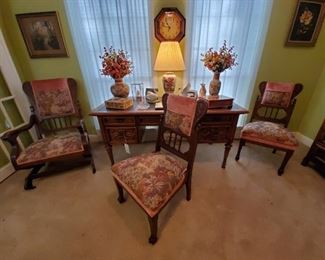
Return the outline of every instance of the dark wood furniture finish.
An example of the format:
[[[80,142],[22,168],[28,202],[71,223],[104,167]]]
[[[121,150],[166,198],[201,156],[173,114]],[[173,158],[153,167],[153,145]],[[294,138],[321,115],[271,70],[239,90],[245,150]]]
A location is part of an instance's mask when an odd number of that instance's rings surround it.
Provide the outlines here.
[[[263,80],[259,86],[260,95],[257,97],[250,121],[267,121],[276,123],[281,124],[285,127],[287,127],[291,118],[296,102],[296,98],[303,89],[303,85],[299,83],[295,84],[290,103],[288,107],[278,106],[269,106],[261,103],[263,97],[267,82]]]
[[[307,154],[304,158],[301,164],[304,166],[310,165],[310,161],[311,162],[315,164],[315,168],[319,170],[322,175],[325,175],[325,119],[322,124],[315,139]]]
[[[193,110],[193,122],[190,133],[186,134],[174,126],[166,124],[164,116],[165,116],[168,109],[167,104],[168,94],[165,94],[162,98],[164,113],[160,118],[159,131],[155,150],[155,154],[162,156],[163,154],[162,149],[174,155],[175,164],[179,158],[187,163],[184,167],[185,177],[176,185],[177,189],[174,189],[164,200],[158,209],[152,210],[147,206],[140,202],[143,196],[154,200],[155,193],[153,187],[149,193],[144,192],[140,199],[133,190],[132,187],[137,186],[133,181],[131,185],[124,181],[120,181],[118,177],[116,179],[114,176],[118,176],[128,174],[137,176],[136,180],[142,177],[139,173],[144,171],[143,164],[150,166],[152,153],[142,155],[129,158],[121,162],[116,164],[112,167],[113,175],[118,190],[118,201],[122,204],[125,200],[122,190],[130,190],[129,195],[134,198],[141,208],[147,213],[151,234],[149,238],[149,243],[155,244],[157,240],[158,220],[159,214],[177,192],[185,185],[186,187],[186,198],[189,202],[191,198],[191,184],[192,172],[197,145],[197,131],[199,128],[199,121],[206,113],[208,106],[208,101],[201,99],[198,100]],[[165,180],[160,182],[161,185],[166,185],[171,186],[175,185],[169,181],[174,181],[178,178],[171,178],[167,181],[167,176],[174,175],[178,175],[177,169],[175,173],[171,168],[166,169],[160,168],[160,171],[166,171],[165,176],[162,172],[160,176],[164,176]],[[125,169],[123,165],[132,168],[132,172],[125,173]],[[158,180],[156,179],[152,185],[155,185]],[[137,181],[143,183],[143,178]],[[155,172],[155,168],[151,170]],[[180,98],[187,98],[185,97],[177,97]]]
[[[250,122],[259,121],[266,121],[271,122],[282,125],[287,128],[296,103],[296,98],[298,94],[302,91],[303,85],[299,83],[295,84],[291,97],[289,105],[287,107],[262,104],[263,96],[268,82],[264,81],[259,84],[259,88],[260,94],[257,98],[255,104],[250,121]],[[278,174],[279,176],[283,174],[285,166],[293,154],[294,150],[282,148],[275,144],[271,145],[263,143],[257,141],[247,140],[245,138],[241,138],[240,141],[236,157],[235,158],[237,162],[240,157],[240,153],[242,148],[245,144],[247,142],[253,143],[259,145],[268,147],[273,148],[273,154],[277,150],[281,150],[286,153],[281,165],[278,170]]]
[[[34,95],[31,82],[25,82],[23,85],[23,89],[29,100],[31,105],[31,114],[29,123],[19,128],[5,132],[1,138],[11,144],[11,162],[16,170],[33,168],[30,173],[26,178],[24,186],[25,190],[34,189],[35,187],[32,182],[34,179],[38,178],[42,175],[38,173],[42,167],[51,162],[74,159],[74,158],[83,157],[89,159],[92,167],[92,172],[95,174],[96,170],[91,151],[89,139],[85,126],[83,123],[83,119],[77,96],[77,84],[75,80],[71,78],[66,79],[53,79],[45,80],[47,85],[55,90],[59,80],[66,80],[68,87],[68,91],[71,97],[72,104],[69,102],[73,108],[74,113],[66,114],[55,113],[42,116],[36,103],[38,98]],[[83,150],[78,150],[77,152],[71,149],[71,153],[65,151],[62,153],[57,153],[48,157],[41,157],[31,161],[20,163],[17,160],[22,152],[18,144],[17,139],[18,135],[29,130],[34,127],[38,140],[36,141],[44,140],[61,136],[67,136],[72,133],[80,134],[80,139]],[[58,90],[56,96],[51,91],[51,98],[61,100],[62,98]],[[30,147],[38,142],[30,144]],[[47,151],[51,149],[51,147],[47,147]]]
[[[155,110],[152,104],[148,110],[137,110],[135,104],[128,110],[107,110],[104,104],[101,105],[89,114],[97,117],[100,125],[101,132],[107,152],[109,156],[112,165],[114,164],[114,160],[112,146],[115,144],[129,143],[128,144],[140,143],[141,141],[145,126],[159,126],[160,118],[163,114],[163,110]],[[225,168],[228,155],[231,148],[235,133],[239,115],[248,113],[248,111],[234,103],[231,109],[209,109],[202,119],[200,124],[201,126],[198,135],[198,143],[225,143],[225,150],[222,164],[222,168]]]

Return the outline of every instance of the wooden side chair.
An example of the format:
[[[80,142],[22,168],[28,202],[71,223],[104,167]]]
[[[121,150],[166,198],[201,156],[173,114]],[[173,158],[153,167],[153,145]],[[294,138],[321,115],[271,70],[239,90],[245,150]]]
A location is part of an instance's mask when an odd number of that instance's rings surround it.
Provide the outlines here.
[[[296,96],[303,90],[303,85],[300,84],[269,82],[264,81],[259,84],[260,95],[257,97],[250,122],[244,126],[241,132],[240,141],[237,154],[235,158],[238,161],[240,157],[240,153],[242,148],[246,142],[273,148],[273,154],[277,150],[281,150],[285,152],[285,156],[278,170],[278,174],[279,176],[283,174],[285,166],[298,146],[298,142],[292,133],[287,128],[290,119],[296,103]]]
[[[11,162],[16,170],[33,168],[30,173],[26,178],[24,188],[28,190],[36,187],[32,184],[33,179],[40,177],[39,171],[46,163],[64,160],[69,160],[79,157],[89,158],[94,174],[96,170],[92,155],[88,134],[84,125],[81,112],[77,98],[77,85],[75,80],[71,78],[57,78],[59,79],[37,80],[23,83],[23,89],[28,97],[31,104],[31,116],[28,124],[19,128],[8,131],[1,138],[11,144]],[[21,150],[17,141],[17,136],[22,133],[32,128],[34,126],[38,140],[30,144],[25,150]]]
[[[157,240],[158,214],[182,186],[185,185],[187,194],[186,199],[191,200],[191,181],[192,171],[197,145],[197,136],[198,122],[206,112],[208,105],[206,101],[202,99],[197,100],[193,98],[188,97],[165,94],[162,99],[164,112],[159,128],[159,132],[156,144],[156,149],[154,153],[148,153],[126,159],[117,163],[112,166],[112,174],[118,189],[118,201],[122,204],[125,200],[123,194],[123,189],[127,192],[147,214],[150,226],[151,234],[148,243],[155,244]],[[161,147],[169,153],[161,152]]]

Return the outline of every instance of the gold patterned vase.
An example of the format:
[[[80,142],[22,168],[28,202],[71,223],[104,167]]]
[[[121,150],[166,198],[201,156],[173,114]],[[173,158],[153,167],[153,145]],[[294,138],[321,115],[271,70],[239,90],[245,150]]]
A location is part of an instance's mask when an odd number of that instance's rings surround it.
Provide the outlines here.
[[[117,78],[119,79],[115,79],[115,85],[114,83],[111,87],[111,91],[114,97],[119,97],[124,98],[128,97],[129,91],[129,86],[123,82],[123,78]]]
[[[219,94],[219,93],[221,86],[221,81],[219,80],[220,76],[220,73],[219,72],[215,72],[213,78],[210,82],[209,87],[209,95],[212,96],[218,96]]]

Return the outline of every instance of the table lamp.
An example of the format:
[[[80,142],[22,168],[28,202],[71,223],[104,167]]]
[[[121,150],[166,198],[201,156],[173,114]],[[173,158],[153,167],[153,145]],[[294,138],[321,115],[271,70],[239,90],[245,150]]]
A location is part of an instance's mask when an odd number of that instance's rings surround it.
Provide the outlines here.
[[[164,41],[160,43],[160,45],[154,67],[154,71],[162,71],[167,72],[163,75],[162,79],[164,91],[168,93],[173,93],[175,89],[176,83],[176,75],[173,73],[176,71],[184,71],[185,67],[182,55],[179,44],[179,42],[175,41]]]

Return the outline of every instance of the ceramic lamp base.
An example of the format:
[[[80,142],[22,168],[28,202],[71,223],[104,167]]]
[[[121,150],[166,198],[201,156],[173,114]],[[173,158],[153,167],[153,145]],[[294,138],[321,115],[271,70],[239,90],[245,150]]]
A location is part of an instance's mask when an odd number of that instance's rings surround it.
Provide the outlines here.
[[[171,72],[168,72],[163,75],[162,79],[164,91],[167,93],[173,93],[175,91],[176,81],[176,76],[175,74]]]

